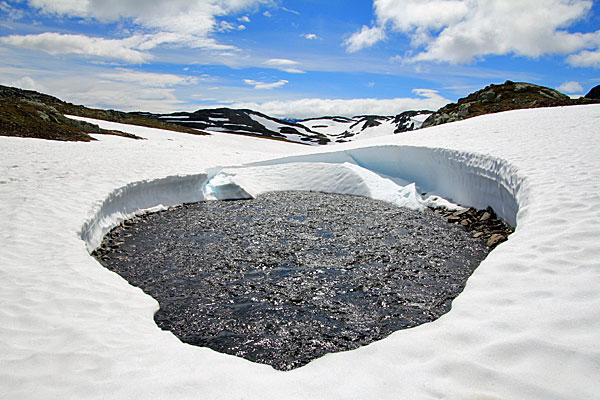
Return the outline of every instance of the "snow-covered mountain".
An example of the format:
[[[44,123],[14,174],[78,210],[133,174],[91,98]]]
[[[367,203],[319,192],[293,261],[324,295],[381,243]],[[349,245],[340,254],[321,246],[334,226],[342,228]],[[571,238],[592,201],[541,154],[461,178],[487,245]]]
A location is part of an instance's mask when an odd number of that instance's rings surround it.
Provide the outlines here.
[[[321,133],[313,131],[301,124],[277,119],[255,111],[224,108],[217,109],[202,109],[192,113],[182,112],[170,114],[144,114],[164,121],[209,132],[223,132],[285,140],[295,142],[321,145],[330,143],[330,139]]]
[[[351,118],[343,117],[325,117],[308,119],[298,122],[312,130],[328,136],[332,142],[342,143],[359,139],[366,139],[410,131],[420,128],[425,120],[433,113],[430,111],[423,110],[419,111],[407,111],[395,116],[356,116]]]
[[[205,109],[190,113],[181,112],[170,114],[143,114],[168,122],[209,132],[223,132],[279,139],[308,144],[317,145],[340,143],[361,139],[365,139],[395,134],[420,128],[423,122],[433,112],[429,111],[407,111],[395,116],[359,116],[351,117],[331,116],[295,121],[277,119],[255,111],[222,108],[218,109]]]

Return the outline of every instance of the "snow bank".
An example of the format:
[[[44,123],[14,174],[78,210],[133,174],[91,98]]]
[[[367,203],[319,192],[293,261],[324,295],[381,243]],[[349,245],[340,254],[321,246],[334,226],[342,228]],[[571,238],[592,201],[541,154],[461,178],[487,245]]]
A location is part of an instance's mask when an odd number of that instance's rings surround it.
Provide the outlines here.
[[[523,191],[523,178],[517,173],[517,169],[502,159],[483,154],[467,153],[463,151],[424,147],[380,145],[355,148],[344,150],[296,156],[256,163],[254,165],[275,165],[285,163],[349,163],[405,186],[408,182],[417,184],[419,192],[441,197],[464,206],[480,208],[493,207],[499,216],[512,226],[516,226],[519,200],[525,195]],[[381,188],[376,198],[389,201],[402,206],[419,209],[418,203],[403,204],[393,200],[393,191],[400,188],[393,187]],[[431,199],[428,204],[435,205]]]
[[[600,390],[600,274],[600,137],[591,130],[600,118],[600,105],[524,110],[485,116],[405,134],[325,148],[316,148],[232,135],[195,136],[95,121],[105,128],[127,131],[148,138],[145,142],[101,135],[95,143],[66,143],[0,137],[0,241],[0,385],[3,397],[36,399],[59,398],[161,398],[331,399],[464,398],[593,399]],[[82,236],[92,243],[106,227],[139,210],[204,197],[204,180],[220,175],[226,179],[212,186],[220,190],[226,181],[251,192],[278,185],[314,183],[315,176],[326,176],[319,185],[338,176],[348,189],[383,197],[413,181],[426,193],[444,195],[460,203],[485,206],[489,202],[505,219],[518,223],[515,233],[488,256],[468,281],[464,292],[454,300],[451,311],[434,322],[392,334],[388,338],[353,351],[328,355],[294,371],[285,372],[179,342],[171,333],[161,331],[154,323],[155,301],[91,259]],[[268,170],[286,171],[286,180]],[[158,196],[162,185],[169,190],[165,198]],[[304,167],[314,170],[300,181]]]
[[[89,252],[99,246],[105,234],[123,221],[137,214],[161,210],[172,206],[205,200],[202,191],[202,187],[207,178],[206,174],[183,176],[173,176],[155,180],[134,182],[111,192],[108,196],[94,212],[94,217],[84,223],[80,233],[81,239],[85,241]]]

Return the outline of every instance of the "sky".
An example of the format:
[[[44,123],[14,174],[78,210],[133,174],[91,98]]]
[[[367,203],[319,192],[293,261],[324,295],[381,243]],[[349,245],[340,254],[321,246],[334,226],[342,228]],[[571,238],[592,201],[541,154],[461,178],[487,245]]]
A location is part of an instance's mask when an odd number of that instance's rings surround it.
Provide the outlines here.
[[[281,118],[305,118],[332,115],[394,115],[406,110],[435,109],[486,86],[508,80],[528,82],[551,87],[573,96],[582,95],[600,83],[600,5],[598,1],[580,0],[273,0],[0,0],[0,84],[40,91],[76,104],[127,111],[174,112],[217,107],[248,108]]]

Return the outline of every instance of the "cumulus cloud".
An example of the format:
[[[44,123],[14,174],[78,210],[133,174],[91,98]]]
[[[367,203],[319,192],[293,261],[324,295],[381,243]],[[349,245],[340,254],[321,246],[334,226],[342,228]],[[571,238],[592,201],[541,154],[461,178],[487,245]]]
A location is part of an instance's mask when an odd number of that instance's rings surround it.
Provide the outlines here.
[[[363,26],[361,30],[348,38],[344,43],[346,47],[347,52],[351,53],[356,52],[364,48],[369,47],[380,41],[385,39],[386,35],[384,29],[376,26],[371,28],[367,26]]]
[[[592,0],[406,0],[402,1],[388,0],[374,0],[374,8],[377,21],[373,27],[364,27],[345,42],[348,52],[356,51],[372,45],[385,38],[385,32],[392,31],[407,35],[411,40],[411,48],[420,50],[412,57],[411,61],[429,61],[457,63],[466,63],[483,56],[514,54],[519,56],[536,57],[546,54],[569,54],[585,50],[598,50],[598,33],[569,32],[565,29],[588,15],[592,6]],[[575,56],[570,60],[572,64],[594,64],[594,55],[582,52],[579,57]]]
[[[254,86],[255,89],[263,89],[268,90],[280,87],[288,83],[288,81],[286,80],[280,80],[276,82],[268,83],[253,80],[247,79],[242,80],[247,84],[251,86]]]
[[[557,89],[562,92],[567,93],[580,93],[584,91],[583,87],[578,83],[580,82],[572,81],[567,81],[560,85]]]
[[[418,97],[383,99],[364,98],[360,99],[325,99],[313,98],[285,101],[269,101],[261,103],[251,102],[239,102],[228,105],[233,108],[247,108],[259,111],[271,116],[282,118],[310,118],[318,116],[334,115],[352,117],[350,116],[370,114],[377,115],[394,115],[407,110],[424,109],[437,110],[452,101],[443,97],[436,90],[424,89],[414,89],[413,91]]]
[[[0,42],[13,46],[30,49],[40,50],[53,55],[62,54],[77,54],[89,56],[93,56],[124,61],[128,63],[143,63],[149,60],[151,56],[133,48],[140,42],[136,40],[119,40],[90,37],[83,35],[79,35],[52,33],[43,33],[36,35],[14,35],[0,38]]]
[[[263,63],[264,65],[290,73],[305,73],[300,69],[296,67],[301,63],[291,60],[287,59],[269,59]]]
[[[580,52],[576,54],[571,55],[567,58],[567,62],[571,65],[579,67],[591,67],[600,68],[600,49],[593,51],[585,50]]]
[[[244,30],[246,26],[217,20],[218,18],[237,13],[263,3],[270,3],[270,0],[172,0],[168,2],[160,0],[148,0],[144,1],[130,0],[111,1],[99,0],[28,0],[29,5],[43,13],[63,17],[83,18],[104,23],[118,22],[130,27],[137,34],[123,39],[94,38],[83,35],[63,35],[56,33],[47,33],[40,35],[13,36],[2,38],[5,43],[26,48],[42,50],[52,54],[83,54],[119,60],[132,63],[146,62],[151,56],[142,53],[162,44],[178,45],[209,50],[235,50],[235,46],[219,44],[211,35],[215,32],[233,30]],[[249,17],[241,17],[240,21],[249,22]],[[5,6],[3,1],[0,6]]]

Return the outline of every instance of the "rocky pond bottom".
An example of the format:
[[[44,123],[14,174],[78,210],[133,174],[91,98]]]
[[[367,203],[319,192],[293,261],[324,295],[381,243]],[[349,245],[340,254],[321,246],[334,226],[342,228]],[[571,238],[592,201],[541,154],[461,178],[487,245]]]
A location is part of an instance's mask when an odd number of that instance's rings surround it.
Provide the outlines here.
[[[156,299],[161,306],[154,318],[159,327],[172,332],[184,342],[270,365],[279,370],[289,370],[302,366],[324,354],[354,349],[386,337],[393,332],[433,321],[450,310],[452,301],[463,289],[467,279],[489,252],[484,240],[474,238],[460,225],[449,224],[446,219],[430,211],[419,212],[397,207],[388,203],[361,197],[307,192],[272,192],[252,200],[204,202],[186,205],[132,219],[111,231],[94,254],[105,267],[115,272]]]

